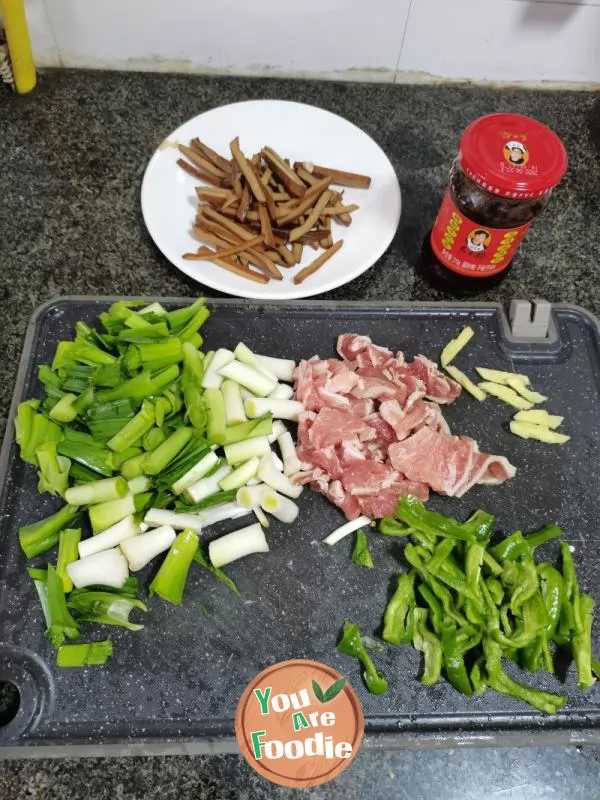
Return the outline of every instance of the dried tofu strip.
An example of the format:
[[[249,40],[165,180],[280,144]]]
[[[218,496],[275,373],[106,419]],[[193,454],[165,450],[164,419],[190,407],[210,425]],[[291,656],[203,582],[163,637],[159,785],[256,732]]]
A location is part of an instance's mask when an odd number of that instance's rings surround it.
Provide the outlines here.
[[[246,159],[240,148],[238,136],[230,143],[230,149],[234,159],[246,180],[246,184],[252,192],[252,193],[259,203],[266,203],[266,198],[263,187],[254,170],[251,162]]]
[[[509,387],[513,389],[526,400],[534,404],[542,403],[548,400],[547,397],[539,393],[529,389],[518,379],[508,379],[507,383]]]
[[[482,382],[478,385],[480,389],[519,410],[528,410],[532,408],[533,404],[527,401],[513,390],[512,388],[491,382]]]
[[[339,240],[334,245],[319,256],[309,265],[294,276],[294,282],[296,285],[301,283],[308,277],[318,270],[336,252],[343,246],[343,240]]]
[[[181,168],[187,173],[199,180],[203,181],[217,187],[222,187],[223,185],[221,180],[208,173],[201,171],[183,159],[178,159],[176,163]]]
[[[216,166],[220,168],[226,174],[231,171],[231,163],[199,139],[195,137],[191,142],[191,146],[202,154]]]
[[[354,188],[366,189],[370,188],[371,180],[370,176],[354,173],[312,164],[309,162],[295,162],[294,168],[302,167],[307,171],[318,178],[325,177],[331,177],[333,183]]]
[[[210,260],[214,256],[221,258],[228,258],[246,250],[250,247],[258,245],[262,243],[263,239],[262,235],[252,240],[246,242],[213,252],[211,251],[207,251],[207,248],[201,248],[201,252],[195,253],[187,253],[183,255],[183,258],[187,260]]]
[[[448,374],[476,399],[481,402],[485,400],[487,396],[486,392],[472,382],[467,375],[454,366],[449,365],[444,368]]]
[[[444,348],[441,354],[441,364],[444,368],[454,360],[458,354],[468,343],[475,333],[469,325],[460,332],[458,336],[451,340]]]
[[[529,387],[530,381],[528,376],[521,374],[485,368],[476,367],[475,369],[483,380],[509,386],[508,380],[517,380]]]
[[[535,409],[531,410],[520,411],[515,415],[513,419],[518,422],[526,422],[545,426],[552,429],[557,428],[561,425],[564,420],[564,417],[550,414],[544,409]]]
[[[208,251],[212,256],[211,261],[217,265],[241,277],[247,278],[259,283],[267,283],[269,279],[266,275],[254,272],[247,267],[238,264],[232,260],[228,259],[217,258],[212,251]]]
[[[227,172],[216,166],[197,152],[194,148],[179,144],[178,150],[187,157],[197,167],[219,179],[223,179],[227,176]]]
[[[308,233],[317,221],[323,209],[328,205],[331,194],[329,190],[325,190],[319,198],[303,224],[295,228],[290,232],[289,241],[292,243],[300,238],[305,234]]]
[[[298,197],[303,197],[306,191],[306,186],[290,166],[270,147],[263,147],[262,154],[269,166],[282,182],[290,193]]]
[[[534,439],[541,442],[549,444],[563,444],[569,440],[570,436],[559,433],[543,425],[536,424],[529,422],[524,422],[513,419],[510,423],[510,429],[513,434],[525,439]]]

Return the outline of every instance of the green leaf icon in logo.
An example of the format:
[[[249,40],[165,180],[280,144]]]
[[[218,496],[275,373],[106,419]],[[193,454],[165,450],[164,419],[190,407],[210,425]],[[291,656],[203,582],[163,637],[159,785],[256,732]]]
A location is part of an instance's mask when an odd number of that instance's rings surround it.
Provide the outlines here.
[[[320,686],[317,681],[313,679],[312,682],[312,688],[316,698],[323,704],[325,700],[324,694]]]
[[[328,689],[324,692],[318,683],[314,679],[312,682],[312,687],[316,698],[322,703],[326,703],[334,699],[342,690],[346,682],[346,678],[340,678],[328,687]]]

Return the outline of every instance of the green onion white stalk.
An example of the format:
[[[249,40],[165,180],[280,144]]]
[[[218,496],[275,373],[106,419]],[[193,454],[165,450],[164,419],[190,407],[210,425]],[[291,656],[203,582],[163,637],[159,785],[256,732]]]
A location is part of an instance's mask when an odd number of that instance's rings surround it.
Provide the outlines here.
[[[219,371],[222,367],[234,360],[235,357],[232,351],[222,348],[215,352],[205,368],[205,371],[201,386],[205,389],[211,388],[216,389],[220,388],[223,378]]]
[[[294,499],[298,498],[302,491],[302,487],[292,484],[288,477],[279,471],[276,467],[272,453],[271,452],[264,455],[261,459],[257,474],[260,479],[270,487],[278,492]]]
[[[337,543],[346,536],[365,526],[370,525],[371,519],[365,516],[361,516],[356,519],[348,522],[338,528],[328,535],[322,542],[331,546]]]
[[[129,492],[134,495],[149,491],[151,489],[152,483],[150,479],[144,475],[140,475],[128,481]]]
[[[101,585],[120,589],[128,578],[128,568],[126,559],[118,548],[110,549],[86,557],[67,565],[67,573],[76,588],[82,588],[93,585]]]
[[[261,508],[281,521],[288,524],[294,522],[299,512],[299,507],[293,500],[271,489],[265,489],[262,494],[261,501]]]
[[[171,486],[172,491],[176,494],[180,494],[186,489],[191,486],[207,474],[218,462],[218,457],[214,451],[210,451],[193,467]]]
[[[219,369],[219,373],[222,377],[232,379],[250,391],[258,397],[265,397],[273,391],[277,385],[275,381],[268,378],[260,372],[251,367],[236,360],[234,360]]]
[[[260,506],[262,495],[265,489],[268,488],[264,483],[256,483],[258,484],[244,486],[238,490],[236,497],[236,502],[245,508],[252,509]]]
[[[294,394],[292,387],[286,384],[279,383],[274,390],[270,393],[268,397],[274,399],[285,400],[289,400],[293,398]]]
[[[161,526],[170,526],[177,530],[183,530],[188,528],[197,533],[201,533],[202,525],[200,515],[188,513],[180,513],[163,509],[152,508],[147,511],[144,518],[144,522],[149,525],[154,527]]]
[[[285,426],[281,420],[274,420],[272,423],[272,433],[268,437],[270,444],[273,444],[281,434],[287,430]]]
[[[65,500],[71,505],[76,506],[91,505],[119,499],[125,497],[128,493],[128,488],[127,481],[122,477],[118,477],[95,481],[85,484],[72,487],[65,492]]]
[[[184,491],[185,499],[192,503],[197,503],[210,496],[219,492],[219,485],[220,481],[232,472],[232,467],[227,465],[223,465],[210,475],[201,479]]]
[[[234,519],[245,516],[253,512],[251,509],[245,508],[236,503],[232,502],[219,505],[205,510],[199,513],[203,528],[205,528],[225,520]]]
[[[208,548],[210,561],[214,566],[219,568],[239,559],[252,554],[268,552],[269,548],[264,533],[260,524],[256,523],[249,526],[233,532],[210,542]]]
[[[227,462],[232,465],[237,465],[257,456],[259,457],[270,451],[270,446],[267,436],[257,437],[223,446],[224,452]]]
[[[296,364],[293,360],[289,359],[278,358],[260,355],[257,354],[256,356],[260,363],[264,365],[278,380],[290,383],[293,381]]]
[[[238,361],[251,367],[259,372],[272,381],[277,382],[277,378],[258,358],[244,343],[240,342],[234,350],[234,355]]]
[[[100,533],[79,542],[78,547],[80,559],[97,553],[114,548],[130,537],[134,537],[140,534],[139,526],[135,522],[133,516],[129,516]]]
[[[247,421],[239,384],[232,380],[226,378],[221,385],[221,392],[223,396],[225,411],[226,425],[229,426]]]
[[[261,506],[255,506],[252,510],[261,526],[265,528],[271,527],[269,521]]]
[[[297,455],[295,445],[291,434],[286,430],[277,437],[279,447],[283,461],[283,468],[284,474],[288,477],[295,474],[300,471],[301,466],[300,461]]]
[[[161,553],[169,549],[177,536],[172,526],[165,525],[151,530],[126,540],[121,543],[120,548],[127,560],[130,570],[133,572],[140,570],[144,567],[154,558]]]
[[[303,404],[298,401],[293,400],[275,399],[268,397],[250,398],[244,401],[245,411],[250,419],[260,417],[266,414],[271,414],[276,419],[283,419],[297,422],[300,415],[304,410]]]
[[[258,457],[253,457],[239,466],[235,470],[220,481],[219,485],[222,490],[227,491],[239,488],[244,485],[250,480],[255,477],[258,471],[260,461]]]

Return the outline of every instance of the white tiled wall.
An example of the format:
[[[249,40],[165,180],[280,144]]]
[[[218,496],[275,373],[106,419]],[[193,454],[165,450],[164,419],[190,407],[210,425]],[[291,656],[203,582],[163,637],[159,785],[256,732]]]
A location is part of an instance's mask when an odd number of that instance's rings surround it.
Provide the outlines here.
[[[25,0],[36,57],[39,64],[165,71],[223,72],[270,75],[281,74],[323,76],[380,81],[423,80],[439,78],[537,82],[542,81],[600,83],[600,0],[375,0],[253,0],[95,0]]]

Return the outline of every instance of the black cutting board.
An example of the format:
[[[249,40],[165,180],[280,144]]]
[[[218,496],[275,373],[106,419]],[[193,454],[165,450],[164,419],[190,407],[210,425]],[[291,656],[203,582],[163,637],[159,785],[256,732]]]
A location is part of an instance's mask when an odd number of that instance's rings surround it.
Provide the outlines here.
[[[115,654],[106,666],[64,671],[54,667],[54,653],[44,636],[44,619],[18,543],[18,527],[53,512],[58,501],[37,494],[35,469],[19,461],[11,421],[17,401],[42,392],[35,376],[38,364],[50,361],[57,341],[71,337],[78,318],[91,324],[114,298],[61,298],[42,307],[34,316],[28,332],[0,466],[2,477],[0,559],[0,681],[12,681],[20,691],[20,708],[13,720],[0,729],[0,756],[234,751],[233,720],[237,701],[250,678],[273,662],[297,657],[321,660],[347,675],[363,701],[368,745],[407,746],[438,744],[600,741],[600,686],[580,693],[572,664],[560,679],[542,674],[522,677],[537,687],[569,694],[569,704],[555,717],[547,717],[510,698],[489,691],[474,699],[464,698],[444,681],[429,689],[419,684],[420,656],[410,647],[387,647],[373,657],[390,681],[387,696],[370,696],[363,687],[357,662],[336,654],[335,645],[344,617],[358,623],[363,633],[376,634],[397,572],[403,568],[402,543],[373,533],[369,538],[376,567],[371,571],[351,563],[352,536],[330,549],[319,541],[344,521],[340,512],[323,497],[306,490],[300,498],[301,513],[293,526],[273,522],[267,534],[271,552],[234,563],[228,570],[245,597],[243,602],[202,570],[191,568],[183,607],[173,607],[157,598],[150,601],[145,630],[135,633],[115,628],[89,628],[96,638],[111,635]],[[476,335],[456,363],[470,372],[477,365],[528,373],[536,390],[549,396],[548,410],[565,416],[564,430],[573,438],[560,448],[518,439],[506,431],[512,409],[491,398],[481,405],[465,394],[444,412],[454,432],[476,437],[482,450],[507,456],[519,469],[516,478],[498,487],[476,487],[460,500],[433,496],[430,506],[463,519],[478,506],[498,515],[498,531],[534,530],[549,522],[559,523],[572,545],[582,588],[600,601],[600,462],[599,333],[595,319],[580,309],[560,305],[553,309],[556,341],[527,345],[511,340],[502,307],[492,304],[371,304],[311,302],[277,305],[223,299],[211,302],[213,314],[203,329],[205,348],[232,347],[241,339],[256,352],[295,359],[334,356],[337,335],[347,331],[370,335],[375,342],[412,357],[419,352],[437,360],[442,347],[468,322]],[[206,538],[242,526],[236,519],[206,532]],[[559,545],[553,541],[540,554],[554,560]],[[174,308],[190,301],[170,299],[162,303]]]

